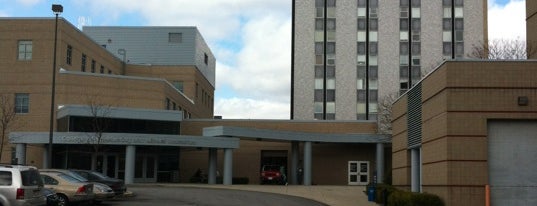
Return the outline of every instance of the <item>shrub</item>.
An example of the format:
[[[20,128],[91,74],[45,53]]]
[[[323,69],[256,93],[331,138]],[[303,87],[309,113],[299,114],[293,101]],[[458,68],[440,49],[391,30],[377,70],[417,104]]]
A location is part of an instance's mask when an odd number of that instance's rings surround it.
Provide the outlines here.
[[[444,206],[444,204],[442,200],[437,196],[432,194],[422,193],[415,193],[407,191],[395,190],[389,195],[388,200],[388,206]]]

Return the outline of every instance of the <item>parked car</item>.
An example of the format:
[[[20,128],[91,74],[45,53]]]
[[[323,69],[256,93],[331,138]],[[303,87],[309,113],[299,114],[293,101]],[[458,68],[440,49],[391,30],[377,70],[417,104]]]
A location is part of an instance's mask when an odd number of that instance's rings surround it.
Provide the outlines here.
[[[47,188],[43,188],[43,190],[42,191],[46,198],[46,206],[65,206],[65,201],[62,201],[58,196],[54,190]]]
[[[69,175],[63,173],[55,172],[48,172],[40,171],[41,177],[45,186],[46,187],[55,191],[56,192],[60,202],[64,203],[64,205],[68,205],[72,203],[79,202],[93,202],[95,198],[95,194],[93,192],[93,183],[83,182]]]
[[[0,205],[8,206],[30,205],[28,206],[37,205],[46,205],[46,198],[42,191],[43,187],[43,183],[40,177],[39,171],[34,166],[10,165],[0,165]]]
[[[110,177],[107,176],[101,173],[96,171],[86,170],[69,170],[76,173],[92,182],[97,182],[102,183],[107,185],[113,189],[116,195],[123,195],[126,191],[127,189],[125,185],[123,180]]]
[[[263,165],[261,171],[260,180],[261,184],[272,183],[280,184],[284,184],[288,181],[287,180],[285,173],[285,169],[283,166],[277,165]]]
[[[51,172],[62,173],[71,176],[79,181],[93,184],[93,191],[95,194],[95,202],[101,202],[114,197],[115,195],[113,189],[106,185],[98,182],[94,182],[87,179],[72,171],[63,169],[43,169],[39,171],[47,172]]]

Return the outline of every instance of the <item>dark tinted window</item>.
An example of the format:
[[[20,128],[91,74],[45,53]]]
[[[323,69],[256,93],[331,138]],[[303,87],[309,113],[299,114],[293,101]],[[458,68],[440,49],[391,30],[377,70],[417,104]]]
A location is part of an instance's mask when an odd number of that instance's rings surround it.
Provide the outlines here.
[[[0,171],[0,185],[3,186],[8,186],[12,184],[12,173],[8,171]]]
[[[34,186],[36,185],[43,186],[43,183],[38,171],[34,169],[30,169],[30,170],[21,171],[22,184],[25,186]]]

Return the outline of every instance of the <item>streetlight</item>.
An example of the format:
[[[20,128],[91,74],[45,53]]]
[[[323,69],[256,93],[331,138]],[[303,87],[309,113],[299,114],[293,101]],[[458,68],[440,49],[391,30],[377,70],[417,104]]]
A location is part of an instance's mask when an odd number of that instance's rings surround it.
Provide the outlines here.
[[[55,101],[55,96],[56,62],[56,56],[57,42],[57,38],[58,18],[59,14],[63,12],[63,6],[59,4],[52,4],[52,11],[54,12],[55,16],[54,47],[53,61],[52,74],[52,81],[51,98],[50,117],[49,140],[48,148],[47,163],[47,168],[52,168],[52,151],[54,123]]]

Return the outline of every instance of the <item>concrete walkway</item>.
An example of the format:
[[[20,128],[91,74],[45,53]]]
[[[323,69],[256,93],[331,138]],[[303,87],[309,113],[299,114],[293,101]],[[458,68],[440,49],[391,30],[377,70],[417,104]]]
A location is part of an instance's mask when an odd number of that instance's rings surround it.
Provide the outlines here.
[[[276,185],[218,185],[196,184],[154,184],[156,185],[168,187],[192,187],[211,188],[228,189],[253,191],[282,194],[301,197],[318,201],[331,206],[350,206],[354,205],[365,206],[377,206],[376,203],[367,201],[367,197],[363,192],[366,188],[363,186],[312,186],[290,185],[286,186]],[[146,185],[144,184],[134,184],[137,185]],[[147,185],[153,185],[152,183]]]

